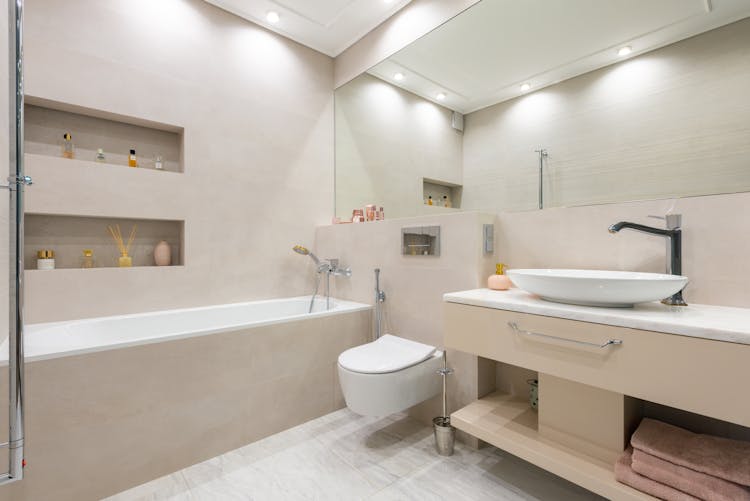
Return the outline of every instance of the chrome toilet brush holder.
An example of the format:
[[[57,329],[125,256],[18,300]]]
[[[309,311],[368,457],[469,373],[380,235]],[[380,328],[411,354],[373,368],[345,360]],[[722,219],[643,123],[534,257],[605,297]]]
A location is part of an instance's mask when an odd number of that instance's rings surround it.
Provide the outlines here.
[[[443,368],[436,372],[442,376],[442,396],[443,400],[442,407],[442,416],[433,418],[433,424],[436,449],[437,453],[442,456],[452,456],[454,451],[455,435],[456,429],[450,423],[450,417],[447,410],[447,376],[454,372],[447,367],[447,358],[445,350],[443,352]]]

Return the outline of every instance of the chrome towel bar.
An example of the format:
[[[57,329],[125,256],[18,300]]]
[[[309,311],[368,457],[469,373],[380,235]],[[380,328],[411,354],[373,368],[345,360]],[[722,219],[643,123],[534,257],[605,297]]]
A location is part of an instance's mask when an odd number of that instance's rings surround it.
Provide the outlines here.
[[[526,336],[538,337],[548,339],[570,343],[582,346],[593,347],[602,349],[612,345],[622,345],[624,341],[617,339],[611,339],[602,344],[572,339],[534,332],[520,329],[516,323],[508,321],[508,325],[515,333]]]

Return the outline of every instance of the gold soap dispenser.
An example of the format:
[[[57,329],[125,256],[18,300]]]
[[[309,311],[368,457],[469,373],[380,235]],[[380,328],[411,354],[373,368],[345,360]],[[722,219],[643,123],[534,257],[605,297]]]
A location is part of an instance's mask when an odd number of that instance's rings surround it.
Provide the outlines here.
[[[506,265],[502,263],[498,263],[496,266],[496,274],[492,275],[488,278],[488,288],[494,290],[507,290],[512,287],[512,283],[508,276],[505,273]]]

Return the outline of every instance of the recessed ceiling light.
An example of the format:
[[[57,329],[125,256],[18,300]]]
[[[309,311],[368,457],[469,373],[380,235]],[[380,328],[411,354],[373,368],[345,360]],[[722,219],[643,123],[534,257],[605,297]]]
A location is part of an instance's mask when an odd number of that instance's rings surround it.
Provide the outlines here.
[[[395,73],[393,78],[397,81],[400,81],[404,79],[404,74],[400,72],[396,72],[398,73]]]
[[[280,18],[280,16],[277,12],[273,11],[269,11],[266,16],[267,21],[273,24],[275,24],[279,22]]]
[[[437,100],[441,101],[445,100],[447,96],[445,93],[441,92],[437,94],[436,97]]]
[[[523,83],[520,87],[521,91],[525,92],[529,90],[530,90],[531,86],[530,83]]]
[[[619,48],[617,52],[618,56],[625,56],[629,55],[632,51],[632,47],[630,46],[624,46],[620,48]]]

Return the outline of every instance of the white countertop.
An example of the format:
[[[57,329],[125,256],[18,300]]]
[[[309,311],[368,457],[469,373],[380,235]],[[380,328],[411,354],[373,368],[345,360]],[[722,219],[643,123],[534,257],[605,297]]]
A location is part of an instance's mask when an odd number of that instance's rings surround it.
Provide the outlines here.
[[[496,291],[488,289],[477,289],[444,294],[443,299],[448,302],[587,322],[701,338],[750,345],[750,309],[704,305],[690,305],[685,307],[667,306],[658,302],[639,304],[632,308],[606,308],[560,304],[547,301],[519,289],[514,288],[507,291]]]

